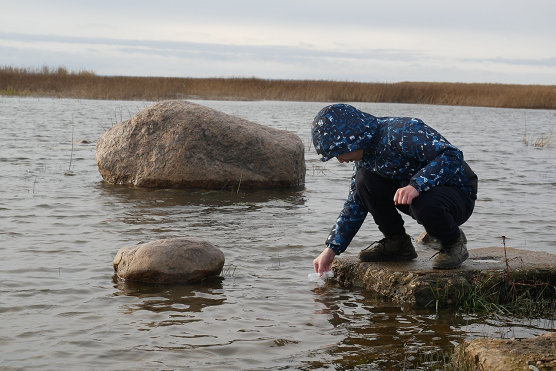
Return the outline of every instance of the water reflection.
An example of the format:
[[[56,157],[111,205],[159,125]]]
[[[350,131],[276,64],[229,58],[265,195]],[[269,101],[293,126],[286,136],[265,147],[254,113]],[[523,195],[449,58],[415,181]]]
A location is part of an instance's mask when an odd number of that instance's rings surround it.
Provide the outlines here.
[[[467,315],[447,309],[437,312],[407,304],[392,303],[387,297],[366,289],[356,292],[348,292],[337,286],[328,283],[323,286],[312,288],[313,300],[324,305],[320,313],[329,315],[329,322],[333,325],[334,331],[343,333],[342,340],[336,345],[326,350],[333,358],[338,370],[356,369],[385,370],[404,370],[409,369],[428,370],[432,364],[444,362],[444,355],[454,351],[454,346],[467,339],[495,334],[500,338],[529,337],[544,333],[543,329],[553,328],[555,322],[546,320],[531,320],[512,318],[500,318],[486,313],[482,315]],[[317,369],[323,367],[323,363],[317,361],[312,363],[308,369]]]
[[[210,277],[198,283],[177,284],[149,284],[138,282],[134,282],[120,279],[116,274],[112,278],[115,288],[119,290],[112,295],[115,296],[133,296],[138,298],[141,302],[130,305],[125,305],[122,307],[123,313],[130,314],[136,311],[143,310],[150,311],[155,313],[172,312],[184,313],[193,312],[202,312],[206,307],[222,305],[226,302],[226,297],[222,290],[222,277]],[[172,321],[173,324],[183,323],[183,321]]]
[[[205,238],[215,245],[224,247],[233,245],[237,241],[244,243],[255,241],[264,241],[274,243],[287,238],[295,239],[293,232],[299,227],[301,216],[305,217],[310,214],[305,212],[307,199],[306,191],[300,188],[265,190],[246,190],[238,192],[191,189],[144,189],[127,186],[114,186],[102,182],[95,185],[100,197],[95,199],[104,207],[113,210],[97,227],[106,230],[111,230],[115,233],[129,232],[130,238],[136,242],[186,236]],[[249,247],[260,250],[258,246]]]
[[[97,187],[102,198],[115,202],[140,206],[166,207],[187,206],[204,206],[208,208],[216,208],[233,205],[256,207],[262,207],[264,203],[275,202],[282,202],[285,206],[293,207],[303,205],[306,201],[305,191],[304,187],[294,187],[279,189],[269,189],[221,190],[189,189],[158,189],[140,188],[131,186],[113,185],[103,182],[98,182]]]
[[[417,367],[425,354],[443,352],[453,349],[454,343],[460,341],[466,334],[460,327],[459,318],[451,313],[440,315],[408,305],[402,306],[375,292],[366,290],[356,293],[348,293],[340,288],[328,285],[314,289],[315,301],[323,304],[331,315],[330,322],[336,330],[344,332],[343,340],[328,352],[337,357],[334,362],[340,370],[364,367],[363,369],[393,370]],[[314,362],[311,367],[321,367],[318,362]]]

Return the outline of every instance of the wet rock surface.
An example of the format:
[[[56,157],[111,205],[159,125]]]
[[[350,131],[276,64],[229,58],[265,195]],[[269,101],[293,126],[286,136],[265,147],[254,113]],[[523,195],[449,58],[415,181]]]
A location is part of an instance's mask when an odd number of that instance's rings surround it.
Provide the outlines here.
[[[297,135],[288,131],[275,129],[239,118],[198,104],[184,101],[164,101],[139,112],[129,120],[118,123],[101,135],[97,143],[95,156],[99,173],[109,183],[158,188],[205,188],[209,189],[236,188],[266,188],[304,185],[305,175],[304,145]]]
[[[482,370],[500,371],[527,370],[556,370],[556,333],[552,332],[529,339],[511,339],[507,340],[487,339],[475,339],[466,343],[464,349],[464,355]]]
[[[149,242],[132,247],[121,248],[114,259],[113,264],[115,272],[120,278],[132,281],[151,283],[196,282],[221,273],[225,260],[224,253],[204,239],[184,237],[182,238],[166,239]]]

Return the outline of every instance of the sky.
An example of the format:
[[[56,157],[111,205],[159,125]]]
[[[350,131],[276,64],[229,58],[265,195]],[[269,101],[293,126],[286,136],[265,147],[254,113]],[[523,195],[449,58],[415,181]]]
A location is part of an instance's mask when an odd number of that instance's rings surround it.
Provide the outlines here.
[[[160,0],[97,0],[93,1],[73,0],[0,0],[0,66],[28,67],[63,66],[71,70],[91,70],[100,75],[189,77],[254,77],[268,79],[318,79],[343,81],[382,82],[414,81],[556,85],[556,0],[318,0],[198,0],[194,1]]]

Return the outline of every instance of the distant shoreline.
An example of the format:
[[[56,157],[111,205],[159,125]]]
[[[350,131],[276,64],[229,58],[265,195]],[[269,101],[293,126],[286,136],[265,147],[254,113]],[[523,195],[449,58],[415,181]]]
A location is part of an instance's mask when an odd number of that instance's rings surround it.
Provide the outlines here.
[[[274,80],[254,78],[177,78],[157,77],[101,76],[90,70],[68,71],[65,67],[51,68],[46,66],[38,68],[22,68],[3,66],[0,70],[0,96],[21,96],[111,100],[142,100],[155,101],[179,99],[305,101],[310,102],[369,102],[400,103],[511,108],[556,109],[556,85],[527,85],[476,83],[446,83],[424,82],[374,83],[324,80]]]

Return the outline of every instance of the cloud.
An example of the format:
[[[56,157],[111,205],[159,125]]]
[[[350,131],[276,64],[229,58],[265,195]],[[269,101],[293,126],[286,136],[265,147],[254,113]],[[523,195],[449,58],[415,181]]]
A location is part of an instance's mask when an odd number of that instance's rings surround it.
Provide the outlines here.
[[[483,60],[486,61],[501,64],[511,65],[524,66],[552,67],[556,67],[556,58],[534,59],[525,59],[519,58],[515,59],[499,58],[492,58],[494,59]]]
[[[343,50],[336,45],[328,50],[310,44],[290,45],[260,45],[211,43],[165,40],[140,40],[116,38],[97,38],[76,36],[12,33],[0,33],[0,64],[15,64],[29,66],[29,61],[37,61],[30,66],[46,64],[53,66],[62,65],[74,69],[91,69],[100,74],[114,74],[203,77],[250,76],[285,79],[323,79],[365,81],[444,81],[533,83],[556,84],[556,58],[481,58],[461,57],[448,54],[443,55],[427,49],[363,48],[358,50],[348,49]]]

